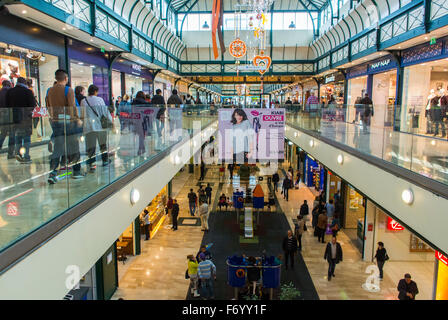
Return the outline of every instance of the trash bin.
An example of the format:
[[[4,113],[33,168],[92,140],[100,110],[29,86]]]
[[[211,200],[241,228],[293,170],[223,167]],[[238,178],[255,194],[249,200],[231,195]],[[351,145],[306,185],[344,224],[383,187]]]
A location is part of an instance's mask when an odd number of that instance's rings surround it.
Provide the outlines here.
[[[263,266],[263,287],[266,288],[278,288],[280,285],[280,277],[281,265],[276,265],[274,262],[274,256],[267,258],[265,263]]]
[[[241,257],[234,256],[227,259],[228,271],[228,284],[233,287],[244,287],[246,282],[246,276],[247,270],[248,269],[243,266],[243,258]]]

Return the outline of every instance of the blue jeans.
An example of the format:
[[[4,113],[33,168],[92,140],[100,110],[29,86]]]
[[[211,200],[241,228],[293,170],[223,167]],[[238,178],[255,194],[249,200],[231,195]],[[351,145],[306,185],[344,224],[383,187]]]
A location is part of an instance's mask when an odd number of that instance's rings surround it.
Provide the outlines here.
[[[200,279],[201,283],[200,293],[202,297],[207,298],[205,299],[214,298],[214,292],[213,283],[213,279],[211,278],[207,279]]]
[[[191,216],[195,216],[194,215],[196,208],[196,203],[194,202],[189,202],[189,207]]]

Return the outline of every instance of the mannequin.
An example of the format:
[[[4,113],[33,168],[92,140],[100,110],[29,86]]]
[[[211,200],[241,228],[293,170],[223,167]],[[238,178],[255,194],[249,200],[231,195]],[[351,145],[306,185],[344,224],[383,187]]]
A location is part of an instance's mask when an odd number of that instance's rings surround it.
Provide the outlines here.
[[[434,130],[434,136],[437,136],[439,132],[439,124],[442,129],[442,137],[446,137],[445,125],[443,122],[443,118],[442,111],[440,105],[440,101],[441,97],[439,95],[435,94],[433,98],[430,101],[430,109],[431,121],[433,122]],[[437,92],[438,93],[441,91]]]
[[[435,94],[435,90],[431,88],[429,96],[427,98],[427,103],[425,111],[426,125],[426,134],[433,134],[432,121],[430,109],[431,105],[431,100],[436,96]]]

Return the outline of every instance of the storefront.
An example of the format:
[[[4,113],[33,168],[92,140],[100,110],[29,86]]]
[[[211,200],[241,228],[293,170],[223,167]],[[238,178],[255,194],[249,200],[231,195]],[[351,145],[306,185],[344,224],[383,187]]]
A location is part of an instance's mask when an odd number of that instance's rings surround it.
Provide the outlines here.
[[[316,192],[324,189],[326,177],[326,169],[319,162],[309,155],[307,155],[305,159],[305,169],[306,167],[304,181],[308,187],[315,187]]]
[[[124,59],[120,59],[112,65],[112,87],[113,97],[123,96],[124,94],[128,95],[131,101],[135,97],[137,92],[141,91],[152,96],[153,92],[153,75],[148,68],[139,64]]]
[[[309,80],[309,81],[303,83],[303,93],[302,97],[303,99],[302,103],[305,105],[308,99],[311,94],[312,91],[316,97],[319,98],[319,88],[317,82],[313,80]]]
[[[364,240],[364,227],[365,223],[366,203],[366,198],[355,189],[355,188],[348,184],[344,184],[344,206],[345,210],[342,210],[340,218],[341,224],[344,229],[344,232],[356,246],[361,253],[363,252]]]
[[[440,116],[432,111],[430,102],[433,98],[434,105],[438,108],[442,108],[446,110],[448,99],[440,99],[448,94],[448,52],[447,48],[448,38],[438,39],[433,45],[425,44],[402,51],[402,64],[404,68],[403,79],[403,85],[401,111],[397,116],[397,121],[400,125],[400,131],[422,134],[434,135],[437,122],[440,122]],[[439,126],[438,135],[442,137],[442,131]]]
[[[328,104],[332,97],[334,102],[331,104],[343,105],[344,101],[344,96],[345,78],[342,73],[339,72],[328,75],[324,78],[323,84],[321,84],[319,92],[320,102],[323,104]]]
[[[386,56],[372,62],[349,69],[347,75],[347,99],[348,113],[347,122],[360,121],[359,111],[356,111],[355,104],[364,97],[365,93],[368,93],[373,102],[373,107],[374,111],[371,120],[371,126],[376,126],[380,127],[393,125],[394,109],[397,91],[397,64],[392,56]]]
[[[166,102],[170,96],[171,96],[173,87],[171,79],[167,76],[163,74],[159,73],[154,80],[154,92],[158,89],[160,89],[164,98]]]
[[[168,199],[168,185],[163,188],[155,198],[143,209],[139,216],[140,222],[140,234],[145,235],[144,223],[145,211],[146,209],[149,213],[150,229],[150,238],[154,237],[164,221],[166,217],[165,213],[165,209]]]

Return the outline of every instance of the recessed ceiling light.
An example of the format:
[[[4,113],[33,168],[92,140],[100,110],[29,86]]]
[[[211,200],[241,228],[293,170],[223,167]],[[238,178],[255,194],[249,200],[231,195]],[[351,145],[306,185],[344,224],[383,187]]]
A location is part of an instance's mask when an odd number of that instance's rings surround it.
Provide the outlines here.
[[[65,31],[67,29],[64,27],[61,29]]]
[[[423,38],[426,40],[429,38],[427,37]]]
[[[95,40],[92,38],[89,40],[92,42]]]
[[[28,11],[24,10],[23,9],[22,14],[27,14],[27,12]]]

